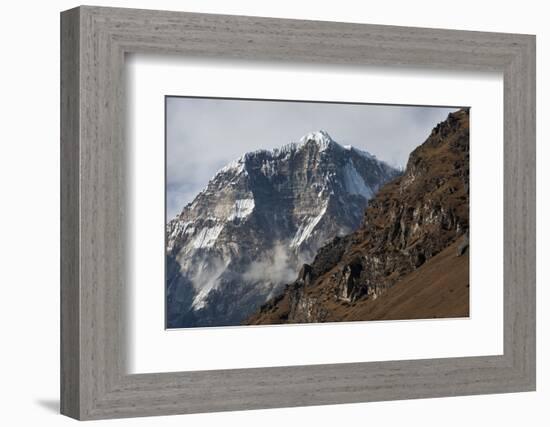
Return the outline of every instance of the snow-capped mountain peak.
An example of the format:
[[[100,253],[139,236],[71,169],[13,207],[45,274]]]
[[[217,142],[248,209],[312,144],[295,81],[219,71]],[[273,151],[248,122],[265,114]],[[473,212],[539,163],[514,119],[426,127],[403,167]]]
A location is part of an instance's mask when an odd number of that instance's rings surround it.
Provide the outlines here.
[[[334,141],[326,130],[320,130],[318,131],[311,132],[303,136],[300,140],[300,145],[304,145],[310,142],[314,142],[318,146],[320,151],[326,150],[329,146],[334,145],[340,146]]]
[[[326,131],[316,131],[303,136],[298,143],[291,143],[277,149],[249,152],[222,168],[192,202],[183,208],[181,213],[167,225],[167,293],[168,327],[175,327],[237,324],[253,311],[271,295],[294,278],[302,264],[309,261],[318,248],[328,240],[353,230],[360,224],[368,201],[382,184],[399,174],[384,163],[353,149],[346,149],[333,140]],[[230,305],[223,301],[232,300]]]
[[[238,158],[228,163],[218,170],[214,175],[211,180],[214,180],[219,175],[227,174],[238,175],[247,173],[246,168],[246,155],[243,155]]]

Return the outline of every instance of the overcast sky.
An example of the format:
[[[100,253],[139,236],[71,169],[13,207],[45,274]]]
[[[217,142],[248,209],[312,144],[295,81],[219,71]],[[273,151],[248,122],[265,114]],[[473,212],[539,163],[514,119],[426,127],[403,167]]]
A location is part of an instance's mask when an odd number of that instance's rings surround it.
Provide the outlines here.
[[[167,172],[167,218],[171,219],[206,186],[217,170],[246,152],[261,149],[272,149],[291,142],[296,142],[304,135],[312,131],[324,129],[341,145],[351,145],[367,151],[394,166],[404,167],[411,151],[425,140],[434,126],[458,108],[316,103],[245,100],[232,100],[204,98],[169,97],[166,102]]]

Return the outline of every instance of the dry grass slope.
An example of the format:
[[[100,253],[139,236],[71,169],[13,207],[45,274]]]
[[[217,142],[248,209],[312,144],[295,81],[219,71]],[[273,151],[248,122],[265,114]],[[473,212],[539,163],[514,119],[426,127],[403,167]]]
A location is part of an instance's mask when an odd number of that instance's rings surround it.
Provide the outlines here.
[[[456,318],[469,316],[469,253],[468,249],[462,256],[457,256],[457,250],[458,242],[455,243],[400,280],[383,295],[377,299],[360,301],[354,306],[340,314],[335,313],[334,321],[425,319],[436,318]]]

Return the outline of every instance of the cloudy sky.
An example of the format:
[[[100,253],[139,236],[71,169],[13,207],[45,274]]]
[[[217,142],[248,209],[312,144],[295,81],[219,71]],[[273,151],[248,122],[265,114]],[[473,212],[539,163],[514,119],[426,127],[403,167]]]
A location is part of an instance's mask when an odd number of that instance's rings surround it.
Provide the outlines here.
[[[309,132],[324,129],[341,145],[351,145],[367,151],[394,166],[405,167],[410,151],[423,142],[437,123],[445,119],[449,112],[456,111],[457,107],[432,107],[318,103],[174,97],[168,97],[166,101],[167,218],[171,219],[206,186],[217,170],[246,152],[261,149],[271,149],[298,140]]]

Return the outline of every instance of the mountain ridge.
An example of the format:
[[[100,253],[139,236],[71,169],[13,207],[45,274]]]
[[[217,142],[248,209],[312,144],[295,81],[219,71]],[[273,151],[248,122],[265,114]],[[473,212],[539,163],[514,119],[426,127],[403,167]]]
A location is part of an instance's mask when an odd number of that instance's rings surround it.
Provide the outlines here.
[[[220,169],[192,202],[187,204],[177,216],[167,224],[167,327],[220,326],[238,324],[284,285],[295,278],[300,265],[307,260],[329,239],[340,234],[347,234],[359,225],[367,202],[382,184],[398,175],[398,171],[368,153],[346,148],[335,142],[325,130],[305,134],[300,140],[272,150],[259,150],[247,153]]]

